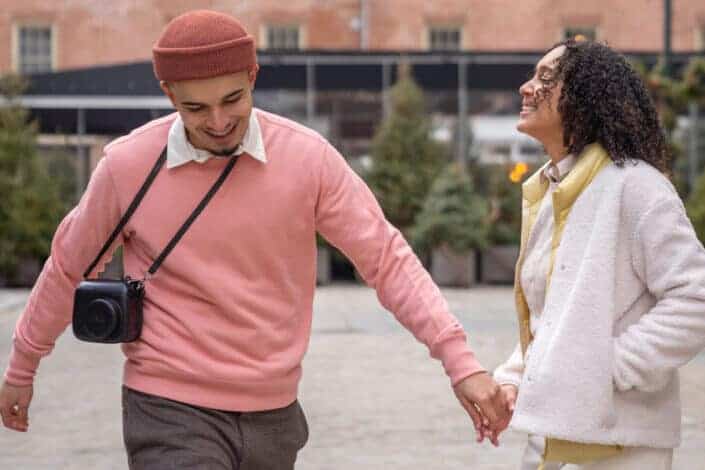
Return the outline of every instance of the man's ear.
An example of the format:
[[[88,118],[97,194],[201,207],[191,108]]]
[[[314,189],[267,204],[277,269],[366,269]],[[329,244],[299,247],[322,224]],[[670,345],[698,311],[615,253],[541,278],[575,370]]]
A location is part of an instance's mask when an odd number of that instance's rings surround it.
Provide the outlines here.
[[[253,68],[251,68],[248,72],[248,79],[250,83],[251,89],[252,90],[254,90],[257,76],[259,69],[259,65],[255,64]]]
[[[159,85],[162,90],[165,94],[170,100],[173,106],[176,107],[176,102],[174,94],[169,83],[169,82],[164,81],[160,81]]]

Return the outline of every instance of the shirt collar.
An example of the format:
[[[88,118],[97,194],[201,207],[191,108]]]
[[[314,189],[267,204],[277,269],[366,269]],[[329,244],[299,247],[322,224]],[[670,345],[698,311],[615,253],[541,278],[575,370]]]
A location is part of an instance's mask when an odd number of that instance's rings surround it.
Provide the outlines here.
[[[167,159],[166,164],[169,169],[177,167],[191,161],[203,163],[214,156],[211,153],[205,150],[195,148],[190,142],[187,137],[185,127],[179,114],[170,127],[168,138]],[[266,163],[267,159],[260,127],[256,115],[256,111],[253,107],[249,120],[248,128],[241,143],[233,154],[236,155],[246,153],[262,163]]]
[[[576,163],[576,156],[569,154],[557,163],[550,162],[544,169],[542,175],[546,180],[552,183],[560,183],[574,167]]]

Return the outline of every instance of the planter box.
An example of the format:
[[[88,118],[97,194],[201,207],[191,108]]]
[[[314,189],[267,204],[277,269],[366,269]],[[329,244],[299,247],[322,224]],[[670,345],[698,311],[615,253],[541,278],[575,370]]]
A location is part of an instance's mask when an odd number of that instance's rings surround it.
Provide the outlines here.
[[[34,285],[43,267],[40,261],[36,259],[27,259],[20,264],[17,274],[16,279],[18,285],[30,287]]]
[[[513,284],[514,278],[515,268],[519,253],[519,245],[498,245],[489,247],[482,252],[481,259],[481,278],[483,283],[506,284]]]
[[[447,287],[469,287],[475,285],[477,281],[477,255],[474,250],[468,253],[463,254],[459,254],[444,248],[433,249],[431,256],[431,265],[430,274],[436,284]]]
[[[331,253],[330,248],[323,246],[318,246],[317,251],[317,268],[316,281],[317,285],[325,285],[331,283]]]
[[[20,262],[14,275],[6,277],[0,273],[0,287],[32,287],[36,281],[43,267],[39,260],[28,258]]]

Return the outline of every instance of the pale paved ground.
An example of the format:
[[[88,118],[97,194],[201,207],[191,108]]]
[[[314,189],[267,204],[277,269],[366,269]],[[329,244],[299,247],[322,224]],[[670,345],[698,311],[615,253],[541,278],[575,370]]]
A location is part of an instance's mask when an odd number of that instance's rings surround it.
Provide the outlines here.
[[[446,469],[514,470],[523,444],[523,435],[510,431],[502,435],[502,448],[474,444],[470,422],[457,404],[439,364],[380,307],[371,289],[341,285],[319,289],[315,303],[314,330],[306,363],[300,398],[309,418],[311,437],[296,466],[303,470],[412,469],[437,470]],[[126,469],[120,431],[119,389],[122,357],[117,347],[78,343],[69,333],[60,338],[55,352],[43,362],[37,382],[30,434],[22,435],[0,429],[0,470]],[[482,287],[471,290],[444,290],[453,310],[470,332],[472,344],[484,364],[490,369],[504,359],[516,340],[511,294],[508,288]],[[705,470],[705,356],[701,356],[683,369],[683,445],[676,452],[674,470]],[[0,291],[0,365],[4,370],[13,325],[25,299],[27,291]]]

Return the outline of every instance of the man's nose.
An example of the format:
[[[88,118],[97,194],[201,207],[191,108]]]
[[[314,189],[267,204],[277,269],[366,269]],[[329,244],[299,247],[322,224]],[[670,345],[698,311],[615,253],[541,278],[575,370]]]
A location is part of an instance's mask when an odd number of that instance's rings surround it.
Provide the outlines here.
[[[218,107],[214,107],[209,118],[208,124],[213,130],[218,131],[222,131],[226,129],[229,123],[229,119],[227,114],[222,108]]]

